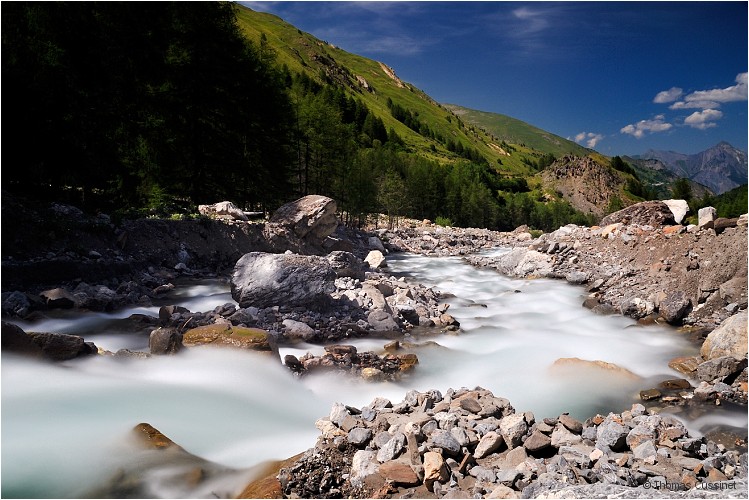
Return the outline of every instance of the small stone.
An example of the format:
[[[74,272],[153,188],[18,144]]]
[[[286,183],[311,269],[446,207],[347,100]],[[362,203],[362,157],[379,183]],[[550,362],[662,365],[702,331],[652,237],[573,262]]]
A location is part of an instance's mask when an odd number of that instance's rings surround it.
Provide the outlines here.
[[[581,434],[583,426],[581,422],[577,420],[565,413],[560,416],[558,420],[562,425],[572,432],[576,434]]]
[[[527,438],[523,445],[528,452],[532,453],[537,452],[543,450],[547,448],[551,445],[551,438],[543,433],[537,429]]]
[[[644,401],[648,401],[660,398],[662,396],[661,392],[657,389],[650,389],[646,390],[640,391],[640,398]]]

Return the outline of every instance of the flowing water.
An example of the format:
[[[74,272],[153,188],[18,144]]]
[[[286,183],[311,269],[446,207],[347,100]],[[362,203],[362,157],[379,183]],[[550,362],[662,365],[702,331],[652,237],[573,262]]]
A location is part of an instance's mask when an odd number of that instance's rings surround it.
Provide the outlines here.
[[[620,412],[637,400],[638,391],[679,375],[666,366],[674,356],[697,354],[697,349],[672,328],[658,325],[642,326],[623,316],[599,316],[581,307],[583,289],[555,280],[513,280],[489,270],[473,268],[458,258],[432,258],[410,255],[388,257],[391,272],[451,294],[449,311],[461,324],[461,333],[412,335],[404,337],[421,361],[413,372],[397,382],[362,382],[335,373],[296,378],[270,355],[226,349],[194,348],[173,356],[144,359],[118,359],[102,356],[56,364],[39,363],[4,354],[2,360],[2,496],[60,498],[90,495],[121,470],[131,470],[141,463],[140,475],[149,485],[148,497],[211,497],[237,494],[257,466],[269,460],[287,458],[312,446],[319,432],[313,422],[328,413],[334,402],[362,407],[379,395],[400,403],[407,391],[481,386],[509,400],[518,411],[533,411],[537,417],[556,416],[565,411],[582,420],[597,413]],[[149,328],[135,327],[125,318],[134,313],[158,316],[158,307],[122,310],[117,313],[65,316],[20,326],[28,330],[79,334],[107,350],[147,350]],[[133,447],[130,431],[139,422],[149,422],[189,452],[240,472],[221,476],[219,481],[190,491],[173,464],[144,466],[144,455]],[[207,311],[232,300],[226,283],[216,280],[176,289],[171,300],[194,311]],[[720,423],[746,428],[746,414],[722,409],[686,423],[697,435]],[[576,365],[553,366],[559,357],[610,362],[623,369],[604,371]],[[358,339],[350,341],[360,350],[382,353],[384,339]],[[281,348],[281,354],[323,353],[321,346],[299,344]]]

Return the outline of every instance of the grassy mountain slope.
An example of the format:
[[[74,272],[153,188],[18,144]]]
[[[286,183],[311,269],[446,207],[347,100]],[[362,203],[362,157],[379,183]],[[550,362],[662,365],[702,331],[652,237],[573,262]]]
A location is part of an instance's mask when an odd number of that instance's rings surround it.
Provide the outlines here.
[[[510,143],[521,144],[545,154],[552,154],[557,157],[567,154],[573,154],[579,156],[585,156],[593,152],[574,142],[555,135],[509,116],[496,113],[475,110],[452,104],[446,104],[445,107],[453,112],[466,122],[477,126],[495,136],[498,140]]]
[[[239,26],[248,38],[258,43],[264,34],[267,45],[274,50],[279,64],[285,64],[292,72],[305,72],[312,78],[332,80],[346,88],[348,93],[357,97],[372,111],[382,119],[387,129],[391,128],[402,137],[410,150],[428,158],[444,163],[454,162],[460,157],[447,149],[444,142],[423,135],[411,129],[393,117],[388,107],[388,99],[411,112],[437,136],[476,150],[497,170],[508,175],[533,175],[525,160],[535,161],[545,153],[558,155],[567,153],[586,154],[590,152],[577,145],[519,121],[507,118],[501,127],[486,126],[472,121],[473,114],[467,116],[462,108],[442,105],[411,84],[400,80],[393,69],[380,62],[347,52],[298,29],[272,14],[258,12],[238,5]],[[500,144],[503,140],[512,146],[509,151]]]
[[[403,139],[408,151],[442,164],[454,163],[462,158],[447,146],[450,141],[476,151],[487,160],[490,167],[501,175],[524,181],[535,203],[558,202],[567,203],[584,213],[598,215],[613,200],[626,204],[637,201],[623,191],[629,177],[611,167],[609,158],[575,143],[508,116],[473,110],[452,104],[443,106],[421,90],[399,78],[393,69],[380,62],[347,52],[298,29],[274,15],[255,11],[239,5],[238,18],[240,29],[253,42],[270,47],[275,54],[276,61],[293,72],[303,73],[317,81],[333,83],[345,89],[347,94],[361,100],[369,110],[381,119],[387,129],[392,129]],[[404,108],[423,126],[414,130],[392,116],[389,102]],[[564,160],[564,167],[552,176],[539,172],[549,165],[551,156]],[[600,199],[571,195],[573,187],[579,189],[594,189]],[[602,176],[609,182],[592,182]]]

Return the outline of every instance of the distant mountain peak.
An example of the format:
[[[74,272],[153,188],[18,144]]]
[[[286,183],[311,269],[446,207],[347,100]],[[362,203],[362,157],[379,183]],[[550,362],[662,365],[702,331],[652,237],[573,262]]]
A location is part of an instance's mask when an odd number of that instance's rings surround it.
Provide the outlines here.
[[[680,177],[684,177],[704,185],[711,189],[715,194],[720,194],[747,183],[747,153],[736,148],[726,141],[720,141],[717,145],[695,154],[687,154],[670,151],[649,150],[638,158],[645,160],[658,160],[670,171]]]

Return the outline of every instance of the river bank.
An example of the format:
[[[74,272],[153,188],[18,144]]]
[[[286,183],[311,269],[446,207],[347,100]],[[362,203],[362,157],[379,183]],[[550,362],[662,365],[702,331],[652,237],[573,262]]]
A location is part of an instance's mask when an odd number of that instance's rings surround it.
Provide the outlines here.
[[[56,249],[43,252],[41,245],[24,258],[20,250],[3,262],[3,310],[5,315],[36,322],[52,307],[66,306],[86,310],[114,310],[128,304],[154,307],[177,278],[214,277],[231,281],[233,289],[248,287],[236,276],[227,277],[233,258],[254,251],[279,255],[285,250],[314,254],[305,260],[322,266],[326,279],[313,304],[269,303],[261,307],[241,303],[242,294],[232,295],[237,304],[226,303],[209,311],[188,311],[168,304],[159,308],[157,315],[143,317],[145,328],[168,333],[161,353],[149,346],[152,355],[181,352],[189,330],[219,326],[219,334],[210,338],[210,343],[226,338],[229,345],[249,338],[243,329],[260,330],[269,341],[263,349],[272,351],[296,377],[338,369],[338,377],[363,376],[372,382],[410,381],[410,373],[434,368],[419,365],[420,353],[397,351],[421,335],[460,335],[463,329],[473,327],[471,318],[455,318],[449,309],[451,296],[390,271],[382,257],[405,250],[422,254],[464,256],[475,266],[491,268],[511,276],[554,278],[590,288],[587,303],[595,312],[625,314],[645,323],[659,323],[671,302],[682,303],[669,322],[690,327],[695,347],[681,364],[692,384],[670,389],[640,386],[643,391],[658,390],[641,398],[647,407],[689,405],[693,399],[714,404],[746,403],[746,322],[743,318],[743,354],[741,338],[742,314],[746,314],[746,226],[731,227],[720,234],[622,224],[614,228],[580,228],[569,226],[537,239],[522,227],[511,233],[441,227],[411,220],[402,228],[364,232],[337,227],[326,235],[298,232],[298,222],[261,224],[235,220],[141,221],[124,233],[100,216],[94,222],[73,211],[76,229],[60,241],[50,238]],[[59,265],[68,272],[84,273],[86,269],[109,269],[109,278],[89,284],[82,280],[38,282],[38,275],[54,281],[61,275],[39,272],[49,264]],[[707,455],[696,457],[703,461],[721,456],[719,472],[727,477],[725,466],[730,465],[738,477],[745,477],[741,464],[714,444]],[[708,333],[735,316],[740,331],[715,335],[709,344],[716,348],[699,354],[695,352]],[[352,348],[360,339],[388,337],[393,344],[373,356],[362,355],[379,349]],[[30,284],[26,290],[6,291],[6,264],[12,285],[26,274]],[[95,228],[97,247],[88,251],[80,232]],[[465,483],[457,488],[439,489],[438,494],[450,496],[476,487]],[[501,255],[475,255],[480,251],[498,247],[515,248]],[[305,348],[326,343],[326,354],[305,355]],[[508,487],[517,493],[531,484],[512,482]],[[61,288],[55,301],[45,287]],[[86,354],[110,354],[88,346]],[[80,250],[70,250],[70,241],[78,241]],[[57,206],[56,213],[71,213],[71,209]],[[114,261],[130,269],[124,275]],[[525,416],[526,430],[535,425]],[[315,301],[325,295],[324,308]],[[480,299],[468,306],[482,308]],[[628,290],[637,292],[617,301]],[[85,349],[78,345],[74,360]],[[346,463],[335,473],[346,474]],[[712,469],[704,467],[700,480]],[[4,324],[3,351],[7,348]],[[529,438],[537,428],[518,439]]]

